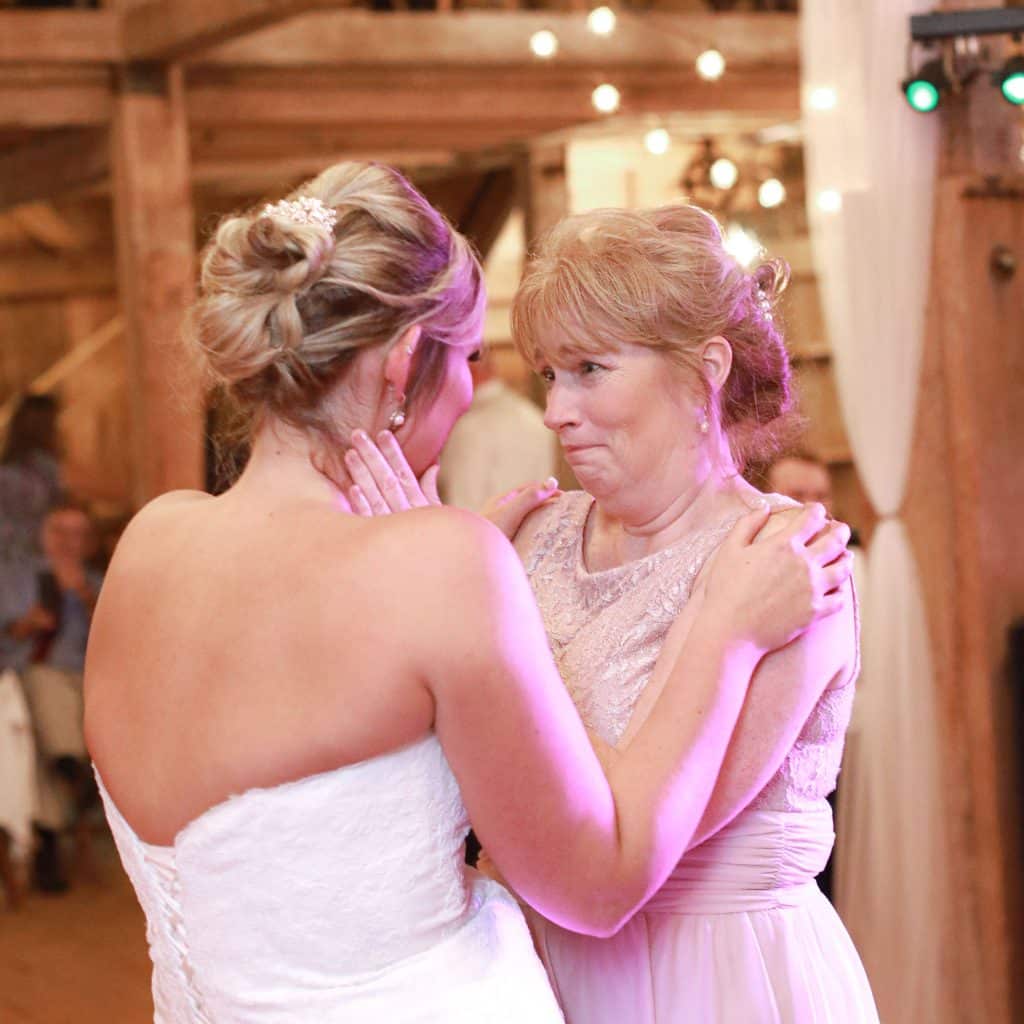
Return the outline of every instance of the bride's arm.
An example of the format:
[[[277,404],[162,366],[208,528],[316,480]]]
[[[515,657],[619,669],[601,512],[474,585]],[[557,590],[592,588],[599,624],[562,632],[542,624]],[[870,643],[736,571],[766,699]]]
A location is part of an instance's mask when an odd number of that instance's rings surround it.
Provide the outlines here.
[[[623,754],[604,772],[553,665],[538,612],[524,574],[510,546],[480,519],[447,511],[427,513],[444,520],[444,528],[417,529],[416,549],[431,555],[410,577],[420,617],[408,640],[421,644],[420,660],[436,704],[436,729],[459,781],[477,835],[515,889],[547,917],[567,927],[594,934],[613,934],[657,889],[689,843],[700,822],[758,660],[811,620],[846,567],[821,571],[822,555],[803,546],[822,524],[821,509],[804,512],[800,525],[755,548],[748,544],[766,516],[751,515],[726,543],[732,585],[707,602],[692,636],[674,664],[653,712]],[[777,584],[766,602],[762,590]]]
[[[857,628],[851,579],[844,584],[844,606],[839,613],[819,620],[790,644],[769,654],[759,663],[704,815],[691,840],[691,849],[711,836],[746,808],[778,771],[824,691],[852,683],[858,664]],[[651,679],[617,751],[605,753],[607,758],[621,755],[650,713],[680,651],[697,625],[696,617],[706,597],[705,584],[713,587],[718,569],[711,561],[686,610],[670,631]],[[780,530],[799,513],[789,510],[774,515],[757,540],[766,539]]]

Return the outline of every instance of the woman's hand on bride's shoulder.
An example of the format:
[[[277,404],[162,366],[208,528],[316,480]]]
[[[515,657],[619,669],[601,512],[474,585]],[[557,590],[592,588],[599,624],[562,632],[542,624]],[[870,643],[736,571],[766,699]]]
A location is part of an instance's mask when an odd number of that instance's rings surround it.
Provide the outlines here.
[[[552,476],[542,482],[533,482],[522,485],[504,494],[490,500],[481,511],[481,515],[499,528],[509,540],[513,541],[527,517],[535,510],[562,493],[559,488],[558,481]]]
[[[829,520],[823,506],[815,503],[796,509],[788,509],[770,518],[770,508],[760,506],[741,518],[717,552],[706,581],[707,612],[720,617],[729,627],[764,652],[782,647],[822,617],[835,614],[848,607],[848,589],[845,585],[851,574],[853,555],[847,549],[851,529],[844,523]]]

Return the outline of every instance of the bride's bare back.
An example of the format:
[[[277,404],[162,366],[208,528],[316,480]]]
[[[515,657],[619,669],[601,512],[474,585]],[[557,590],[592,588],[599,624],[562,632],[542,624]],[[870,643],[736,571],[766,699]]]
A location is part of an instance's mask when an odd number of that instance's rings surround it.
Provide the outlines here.
[[[87,661],[88,734],[90,749],[110,791],[140,836],[154,843],[168,844],[182,827],[207,808],[251,787],[272,785],[374,756],[420,737],[433,723],[434,701],[411,664],[416,620],[402,604],[408,589],[399,583],[411,567],[391,563],[401,547],[387,542],[399,524],[358,519],[311,500],[252,506],[230,494],[218,498],[180,491],[157,500],[136,516],[117,549],[95,616]]]

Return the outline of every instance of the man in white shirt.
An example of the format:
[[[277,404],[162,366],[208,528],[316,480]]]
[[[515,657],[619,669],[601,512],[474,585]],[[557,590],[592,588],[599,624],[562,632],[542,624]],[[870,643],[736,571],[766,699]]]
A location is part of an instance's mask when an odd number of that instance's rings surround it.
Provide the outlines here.
[[[479,512],[489,500],[525,483],[544,481],[556,472],[556,447],[554,435],[544,426],[542,413],[537,406],[505,384],[496,373],[491,355],[484,348],[478,362],[472,364],[475,389],[471,407],[456,424],[442,453],[439,486],[441,495],[446,503]]]

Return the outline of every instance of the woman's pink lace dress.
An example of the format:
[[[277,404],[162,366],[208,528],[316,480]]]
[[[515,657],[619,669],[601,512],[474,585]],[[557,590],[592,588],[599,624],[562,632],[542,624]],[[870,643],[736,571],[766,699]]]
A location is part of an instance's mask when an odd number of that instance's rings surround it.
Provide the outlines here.
[[[568,1024],[839,1024],[878,1021],[867,978],[846,930],[814,881],[827,859],[835,836],[826,795],[834,788],[853,697],[852,679],[823,695],[776,775],[751,804],[725,828],[686,855],[647,906],[610,940],[573,934],[534,916],[535,933]],[[574,491],[550,506],[524,562],[536,595],[559,669],[586,725],[613,746],[621,738],[654,667],[669,628],[688,599],[698,572],[732,526],[731,520],[651,556],[606,571],[590,572],[584,566],[582,536],[593,499]]]

